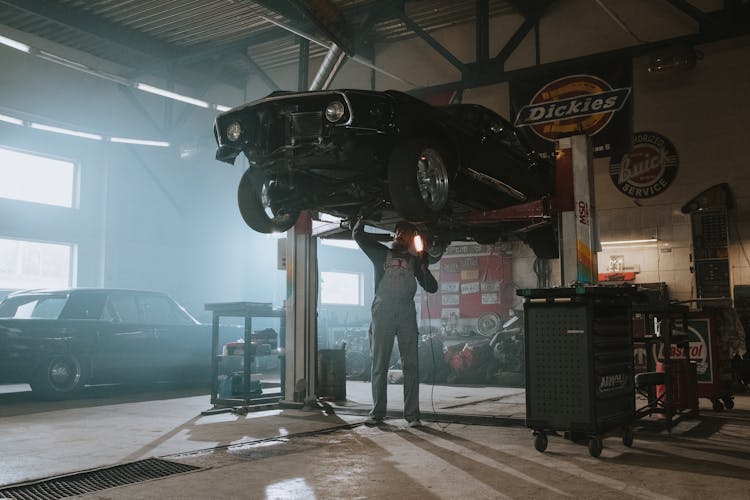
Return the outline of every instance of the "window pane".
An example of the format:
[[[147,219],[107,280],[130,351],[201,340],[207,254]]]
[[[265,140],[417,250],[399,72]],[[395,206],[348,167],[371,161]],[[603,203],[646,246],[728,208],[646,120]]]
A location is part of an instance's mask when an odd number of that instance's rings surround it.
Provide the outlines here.
[[[321,280],[320,291],[322,304],[362,305],[361,280],[363,276],[359,273],[325,272],[321,272]]]
[[[71,294],[63,310],[60,315],[60,319],[100,319],[102,316],[106,295],[98,292],[81,292]]]
[[[110,315],[104,318],[105,319],[115,322],[132,323],[139,323],[138,310],[134,294],[112,293],[109,297],[109,302],[105,312]]]
[[[174,311],[171,303],[166,298],[159,296],[154,296],[144,295],[137,298],[140,306],[141,316],[143,322],[153,324],[172,324],[176,322]]]
[[[21,240],[0,239],[0,289],[60,288],[66,288],[71,286],[71,260],[74,254],[72,245],[34,242]]]
[[[70,162],[0,148],[0,197],[12,199],[53,205],[65,207],[73,207],[74,193],[75,165]]]
[[[67,296],[53,295],[48,295],[38,296],[19,296],[6,299],[0,308],[0,318],[34,318],[57,319],[67,300]]]

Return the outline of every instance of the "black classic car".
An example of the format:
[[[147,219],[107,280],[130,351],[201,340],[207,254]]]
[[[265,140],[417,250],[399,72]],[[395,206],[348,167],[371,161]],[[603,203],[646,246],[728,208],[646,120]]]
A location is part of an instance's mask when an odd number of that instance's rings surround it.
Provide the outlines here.
[[[27,290],[11,294],[0,303],[0,383],[29,383],[34,391],[44,397],[55,399],[70,396],[82,390],[86,385],[131,382],[177,381],[204,383],[208,387],[210,380],[211,326],[201,324],[169,296],[156,292],[110,289]]]
[[[460,240],[475,240],[481,243],[490,243],[523,227],[523,222],[484,223],[468,222],[466,216],[539,199],[553,190],[554,169],[531,151],[508,121],[485,107],[468,103],[435,107],[399,91],[334,90],[301,92],[276,91],[264,98],[221,114],[215,120],[214,133],[218,145],[216,159],[232,164],[241,153],[250,162],[238,188],[238,203],[243,220],[254,230],[265,233],[286,231],[295,223],[301,211],[323,212],[342,218],[344,223],[363,217],[370,225],[389,230],[401,219],[419,223],[436,247]],[[550,251],[544,245],[556,245],[550,240],[533,246],[538,254]],[[529,243],[543,239],[531,237]]]

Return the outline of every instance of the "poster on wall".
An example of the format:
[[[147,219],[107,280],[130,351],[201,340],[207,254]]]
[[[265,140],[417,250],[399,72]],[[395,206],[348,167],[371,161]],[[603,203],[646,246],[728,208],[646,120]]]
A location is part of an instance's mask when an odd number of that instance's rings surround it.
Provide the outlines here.
[[[668,138],[656,132],[648,131],[634,133],[632,149],[624,154],[618,162],[610,164],[610,177],[616,188],[625,195],[633,198],[640,199],[653,197],[665,191],[672,183],[676,177],[679,164],[679,157],[675,147]]]
[[[512,257],[489,245],[465,244],[455,244],[447,248],[457,248],[448,255],[444,254],[439,263],[441,279],[438,290],[435,294],[423,292],[420,287],[416,299],[424,304],[420,318],[433,320],[431,313],[440,314],[442,323],[446,325],[446,318],[459,318],[462,330],[473,331],[478,317],[484,314],[492,313],[504,317],[513,304],[514,288],[506,284],[512,284]]]
[[[632,133],[632,67],[629,60],[625,64],[619,62],[582,67],[571,65],[562,70],[538,72],[522,77],[514,77],[509,86],[512,113],[515,117],[514,124],[521,132],[540,156],[550,160],[554,158],[555,142],[559,138],[579,134],[587,134],[591,139],[595,157],[606,157],[619,158],[629,150]]]

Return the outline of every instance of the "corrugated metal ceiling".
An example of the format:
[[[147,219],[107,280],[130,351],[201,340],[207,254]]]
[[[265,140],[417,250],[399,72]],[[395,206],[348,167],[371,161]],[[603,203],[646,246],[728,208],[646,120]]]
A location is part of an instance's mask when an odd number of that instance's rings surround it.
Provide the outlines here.
[[[221,53],[221,47],[236,50],[241,47],[264,70],[295,62],[298,56],[297,38],[262,18],[270,18],[286,24],[290,22],[279,14],[255,2],[246,0],[39,0],[0,2],[0,23],[126,66],[136,68],[163,60],[171,60],[189,57],[195,52]],[[405,1],[405,13],[426,32],[476,19],[475,2],[447,0]],[[417,36],[399,20],[393,19],[375,23],[372,39],[375,43]],[[360,22],[376,3],[371,0],[334,0],[345,18],[350,30]],[[489,0],[490,17],[513,11],[505,0]],[[310,57],[321,56],[326,50],[312,42],[310,46]],[[233,66],[249,71],[252,66],[240,60],[231,61]],[[46,4],[54,9],[43,9]],[[111,36],[116,30],[118,37]]]

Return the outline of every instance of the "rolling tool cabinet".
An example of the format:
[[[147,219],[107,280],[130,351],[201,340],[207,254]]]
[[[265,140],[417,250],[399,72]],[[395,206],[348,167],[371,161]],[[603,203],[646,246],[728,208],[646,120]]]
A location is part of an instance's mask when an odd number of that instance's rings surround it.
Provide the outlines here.
[[[517,294],[525,298],[526,398],[527,426],[533,430],[535,449],[544,452],[548,443],[548,432],[567,431],[572,436],[585,436],[591,456],[597,457],[602,453],[602,436],[618,428],[622,433],[622,442],[631,447],[633,440],[631,422],[635,408],[631,314],[632,297],[635,292],[633,287],[582,287],[519,290]]]

